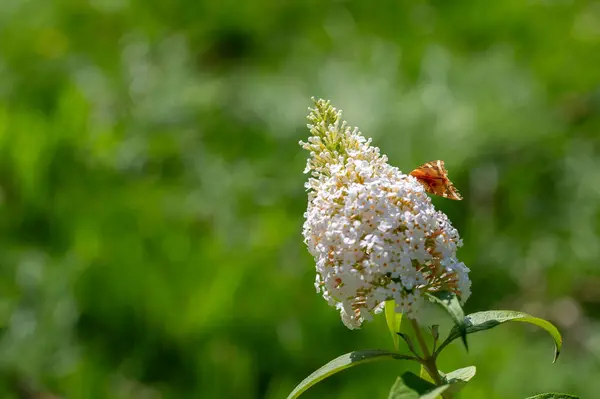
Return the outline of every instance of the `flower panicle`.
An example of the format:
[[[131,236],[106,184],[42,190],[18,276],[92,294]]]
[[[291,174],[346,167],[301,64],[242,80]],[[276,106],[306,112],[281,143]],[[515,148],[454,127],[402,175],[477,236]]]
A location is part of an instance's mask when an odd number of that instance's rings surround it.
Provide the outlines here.
[[[363,158],[367,160],[374,160],[380,157],[378,148],[370,146],[371,140],[364,138],[357,127],[351,128],[346,121],[342,119],[342,111],[333,107],[330,102],[322,99],[316,100],[313,96],[314,108],[309,108],[309,114],[307,118],[310,122],[307,126],[311,134],[307,141],[298,143],[305,149],[311,152],[304,173],[312,172],[313,176],[329,175],[329,166],[334,164],[343,165],[348,158],[352,157]]]
[[[305,172],[312,172],[306,184],[309,199],[303,229],[304,241],[316,263],[316,289],[329,304],[337,308],[345,325],[350,328],[359,328],[364,320],[369,320],[381,310],[385,301],[394,300],[397,311],[416,319],[427,300],[425,294],[440,291],[456,292],[464,303],[470,294],[469,269],[456,258],[456,249],[462,245],[458,232],[443,213],[435,210],[422,185],[414,178],[389,165],[386,157],[361,134],[357,128],[351,129],[346,122],[341,120],[341,112],[331,106],[329,101],[313,99],[315,106],[308,115],[311,137],[302,146],[310,152]]]

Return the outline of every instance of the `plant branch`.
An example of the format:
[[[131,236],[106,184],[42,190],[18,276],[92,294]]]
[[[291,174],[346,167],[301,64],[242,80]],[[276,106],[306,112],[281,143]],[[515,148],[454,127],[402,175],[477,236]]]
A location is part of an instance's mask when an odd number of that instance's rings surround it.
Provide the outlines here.
[[[416,320],[411,319],[411,323],[415,332],[416,337],[423,354],[422,364],[425,368],[434,381],[437,386],[441,386],[445,384],[438,371],[436,363],[437,354],[430,355],[428,348],[423,336],[419,325]],[[452,397],[447,393],[443,393],[442,396],[445,399],[449,399]]]
[[[411,323],[420,346],[423,353],[423,358],[427,360],[431,357],[420,328],[416,320],[412,319],[411,318]]]

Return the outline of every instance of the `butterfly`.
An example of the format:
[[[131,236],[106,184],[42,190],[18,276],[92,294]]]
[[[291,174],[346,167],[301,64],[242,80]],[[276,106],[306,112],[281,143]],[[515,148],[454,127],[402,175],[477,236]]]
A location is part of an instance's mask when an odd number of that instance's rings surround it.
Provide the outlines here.
[[[448,177],[448,173],[444,166],[444,162],[440,160],[436,160],[424,164],[409,173],[418,180],[425,188],[426,192],[454,200],[462,200],[461,196]]]

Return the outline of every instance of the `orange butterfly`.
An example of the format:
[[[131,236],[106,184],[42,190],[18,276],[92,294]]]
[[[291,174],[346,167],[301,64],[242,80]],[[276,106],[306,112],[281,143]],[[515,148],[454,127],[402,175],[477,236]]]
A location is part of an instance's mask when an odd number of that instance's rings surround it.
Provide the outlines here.
[[[418,180],[425,188],[426,192],[454,200],[462,200],[462,198],[451,182],[448,177],[448,173],[444,166],[444,162],[440,160],[437,160],[426,163],[409,173]]]

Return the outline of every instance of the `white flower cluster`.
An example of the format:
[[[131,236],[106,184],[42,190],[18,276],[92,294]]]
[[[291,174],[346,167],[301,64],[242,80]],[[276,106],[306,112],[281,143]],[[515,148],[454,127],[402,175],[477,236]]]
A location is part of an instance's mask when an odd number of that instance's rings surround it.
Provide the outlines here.
[[[323,100],[318,100],[309,115],[311,135],[307,143],[300,143],[310,154],[305,172],[313,175],[305,185],[310,192],[303,232],[309,251],[315,258],[317,274],[315,286],[329,304],[339,309],[342,320],[348,328],[356,328],[381,310],[386,300],[394,300],[397,311],[414,320],[425,301],[425,293],[444,291],[456,292],[464,303],[470,294],[469,269],[456,259],[456,251],[462,242],[446,215],[435,210],[423,187],[414,177],[404,174],[387,163],[387,158],[355,129],[351,130],[341,119],[341,113]]]

